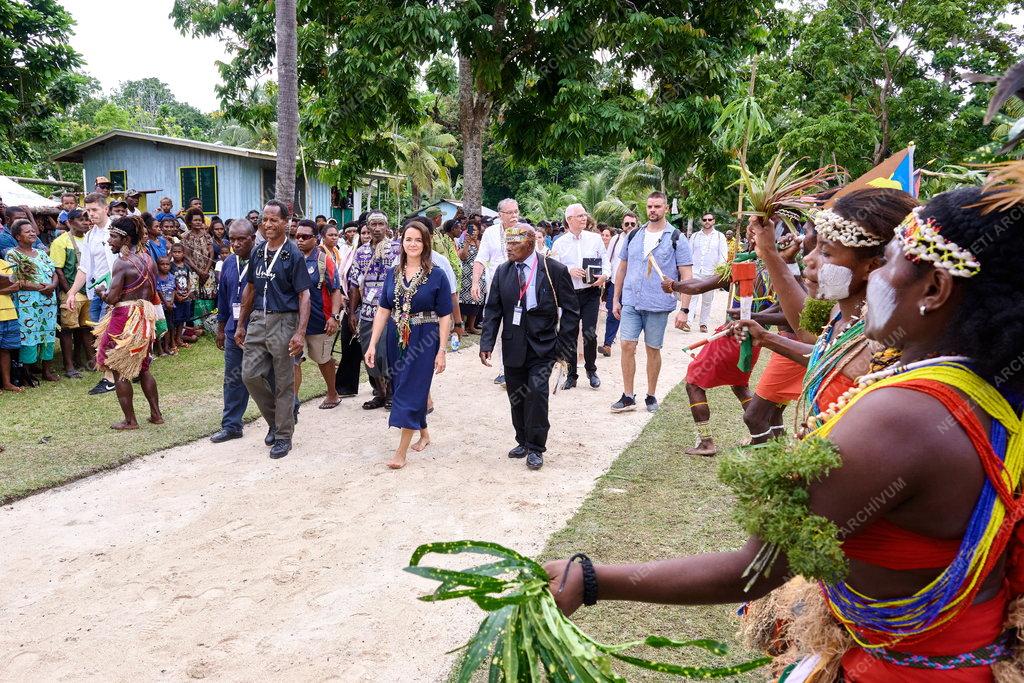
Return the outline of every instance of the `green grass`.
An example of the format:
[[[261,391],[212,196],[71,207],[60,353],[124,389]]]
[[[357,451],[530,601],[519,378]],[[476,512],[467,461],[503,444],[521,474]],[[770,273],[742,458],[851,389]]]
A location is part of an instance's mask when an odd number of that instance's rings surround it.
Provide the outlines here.
[[[682,450],[694,443],[694,430],[683,383],[669,393],[658,413],[599,481],[578,512],[550,539],[541,557],[545,560],[565,558],[577,552],[586,552],[596,563],[635,563],[696,553],[729,550],[739,547],[747,538],[731,518],[731,494],[717,479],[718,459],[682,455]],[[650,658],[697,665],[721,665],[743,661],[760,655],[743,649],[734,639],[738,626],[735,605],[675,607],[620,602],[604,603],[578,611],[573,617],[583,630],[601,642],[618,643],[657,633],[674,639],[713,638],[730,644],[730,654],[723,660],[694,649],[678,654],[667,651],[637,649],[636,654]],[[727,387],[709,391],[715,437],[721,451],[739,443],[748,437],[737,400]],[[630,667],[618,667],[632,681],[666,680],[667,676]],[[749,680],[760,680],[765,676],[752,673]]]
[[[19,394],[0,392],[0,443],[6,450],[0,456],[0,505],[122,464],[144,455],[206,437],[220,428],[222,404],[223,356],[209,335],[204,335],[199,342],[173,357],[155,359],[152,369],[157,380],[161,408],[167,424],[158,427],[147,423],[148,407],[139,385],[134,385],[134,402],[141,429],[121,434],[108,428],[123,418],[114,393],[91,397],[86,393],[100,378],[99,373],[86,373],[83,379],[46,383]],[[322,377],[311,364],[305,363],[300,399],[304,401],[323,396],[327,390]],[[477,345],[479,336],[465,336],[460,354]],[[260,416],[255,404],[251,400],[244,419],[248,422]],[[361,381],[366,389],[365,370]]]
[[[199,342],[173,357],[155,359],[153,364],[165,425],[154,426],[145,421],[149,414],[148,407],[139,385],[134,385],[134,402],[141,429],[131,432],[115,432],[108,427],[123,418],[114,393],[91,397],[86,393],[101,377],[96,373],[88,373],[80,380],[61,379],[59,383],[45,383],[19,394],[0,392],[0,443],[7,449],[0,456],[0,504],[107,469],[123,464],[140,456],[208,436],[220,428],[222,405],[223,356],[209,335],[204,335]],[[314,369],[306,369],[299,398],[306,400],[323,395],[326,389],[322,376]],[[246,413],[247,422],[260,414],[251,400]]]

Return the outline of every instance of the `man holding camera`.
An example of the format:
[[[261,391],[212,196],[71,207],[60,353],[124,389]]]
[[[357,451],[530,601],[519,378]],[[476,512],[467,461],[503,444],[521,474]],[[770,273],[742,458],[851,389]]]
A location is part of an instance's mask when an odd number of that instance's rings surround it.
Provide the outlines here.
[[[597,348],[597,325],[601,288],[610,275],[610,264],[600,234],[585,230],[587,222],[587,212],[581,203],[568,205],[565,214],[568,230],[563,237],[555,241],[548,255],[567,267],[571,276],[580,312],[580,322],[583,334],[585,367],[591,388],[598,389],[600,385],[596,364]],[[577,357],[568,360],[568,373],[562,389],[567,390],[576,386],[578,379]]]

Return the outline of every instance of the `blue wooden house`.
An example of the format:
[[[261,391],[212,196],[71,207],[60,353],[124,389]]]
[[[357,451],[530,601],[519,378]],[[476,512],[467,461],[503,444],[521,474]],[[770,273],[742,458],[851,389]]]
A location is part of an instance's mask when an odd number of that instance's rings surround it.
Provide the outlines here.
[[[132,188],[144,193],[139,209],[157,211],[160,197],[170,196],[176,209],[188,205],[190,199],[198,196],[207,215],[218,215],[224,219],[241,217],[253,209],[260,210],[266,201],[274,196],[276,152],[250,149],[146,133],[113,130],[57,154],[53,161],[83,164],[83,189],[91,192],[97,176],[106,176],[112,183],[115,194]],[[310,163],[308,188],[301,173],[296,176],[296,212],[311,217],[321,214],[343,220],[355,213],[362,203],[363,188],[340,192],[316,177],[316,170],[325,164]],[[364,180],[364,184],[384,181],[397,176],[381,172],[371,172]]]

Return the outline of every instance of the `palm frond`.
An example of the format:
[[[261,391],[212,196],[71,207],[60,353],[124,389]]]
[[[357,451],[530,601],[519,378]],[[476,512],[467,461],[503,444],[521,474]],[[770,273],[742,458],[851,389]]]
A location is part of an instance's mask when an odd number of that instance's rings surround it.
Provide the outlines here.
[[[522,681],[590,681],[596,683],[624,683],[626,679],[616,673],[612,665],[615,660],[660,674],[704,679],[734,676],[770,663],[769,657],[729,666],[701,667],[658,662],[625,654],[626,650],[642,646],[657,648],[697,648],[720,657],[728,653],[727,645],[708,639],[676,641],[660,636],[649,636],[642,640],[613,645],[596,642],[560,611],[548,587],[549,579],[543,567],[534,561],[498,544],[476,541],[424,544],[416,549],[405,571],[440,583],[436,590],[420,599],[429,602],[468,598],[488,614],[466,647],[462,664],[453,678],[459,683],[469,683],[478,669],[487,664],[489,681],[512,683]],[[419,565],[422,558],[433,553],[452,555],[466,553],[489,556],[488,563],[461,570],[444,569]]]

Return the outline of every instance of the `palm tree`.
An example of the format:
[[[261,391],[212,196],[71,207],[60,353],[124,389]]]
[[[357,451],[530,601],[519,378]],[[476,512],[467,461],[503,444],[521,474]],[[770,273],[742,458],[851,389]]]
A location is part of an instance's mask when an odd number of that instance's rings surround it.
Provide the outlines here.
[[[583,179],[577,188],[576,193],[580,201],[589,212],[593,213],[596,208],[599,204],[607,199],[612,188],[613,182],[608,171],[600,171]]]
[[[275,197],[292,207],[295,197],[295,179],[297,156],[299,115],[298,110],[297,43],[296,0],[277,0],[275,21],[277,48],[278,90],[278,123]]]
[[[408,178],[412,186],[412,210],[417,211],[421,204],[422,194],[433,195],[436,184],[450,188],[451,183],[447,169],[456,165],[456,160],[452,153],[457,145],[457,140],[437,123],[429,119],[424,119],[417,127],[401,132],[392,132],[392,139],[396,147],[399,161],[399,171]]]
[[[522,201],[522,208],[525,215],[535,221],[556,219],[560,219],[564,214],[565,209],[568,205],[579,201],[576,195],[567,192],[559,185],[552,183],[544,185],[536,185],[528,190]]]

